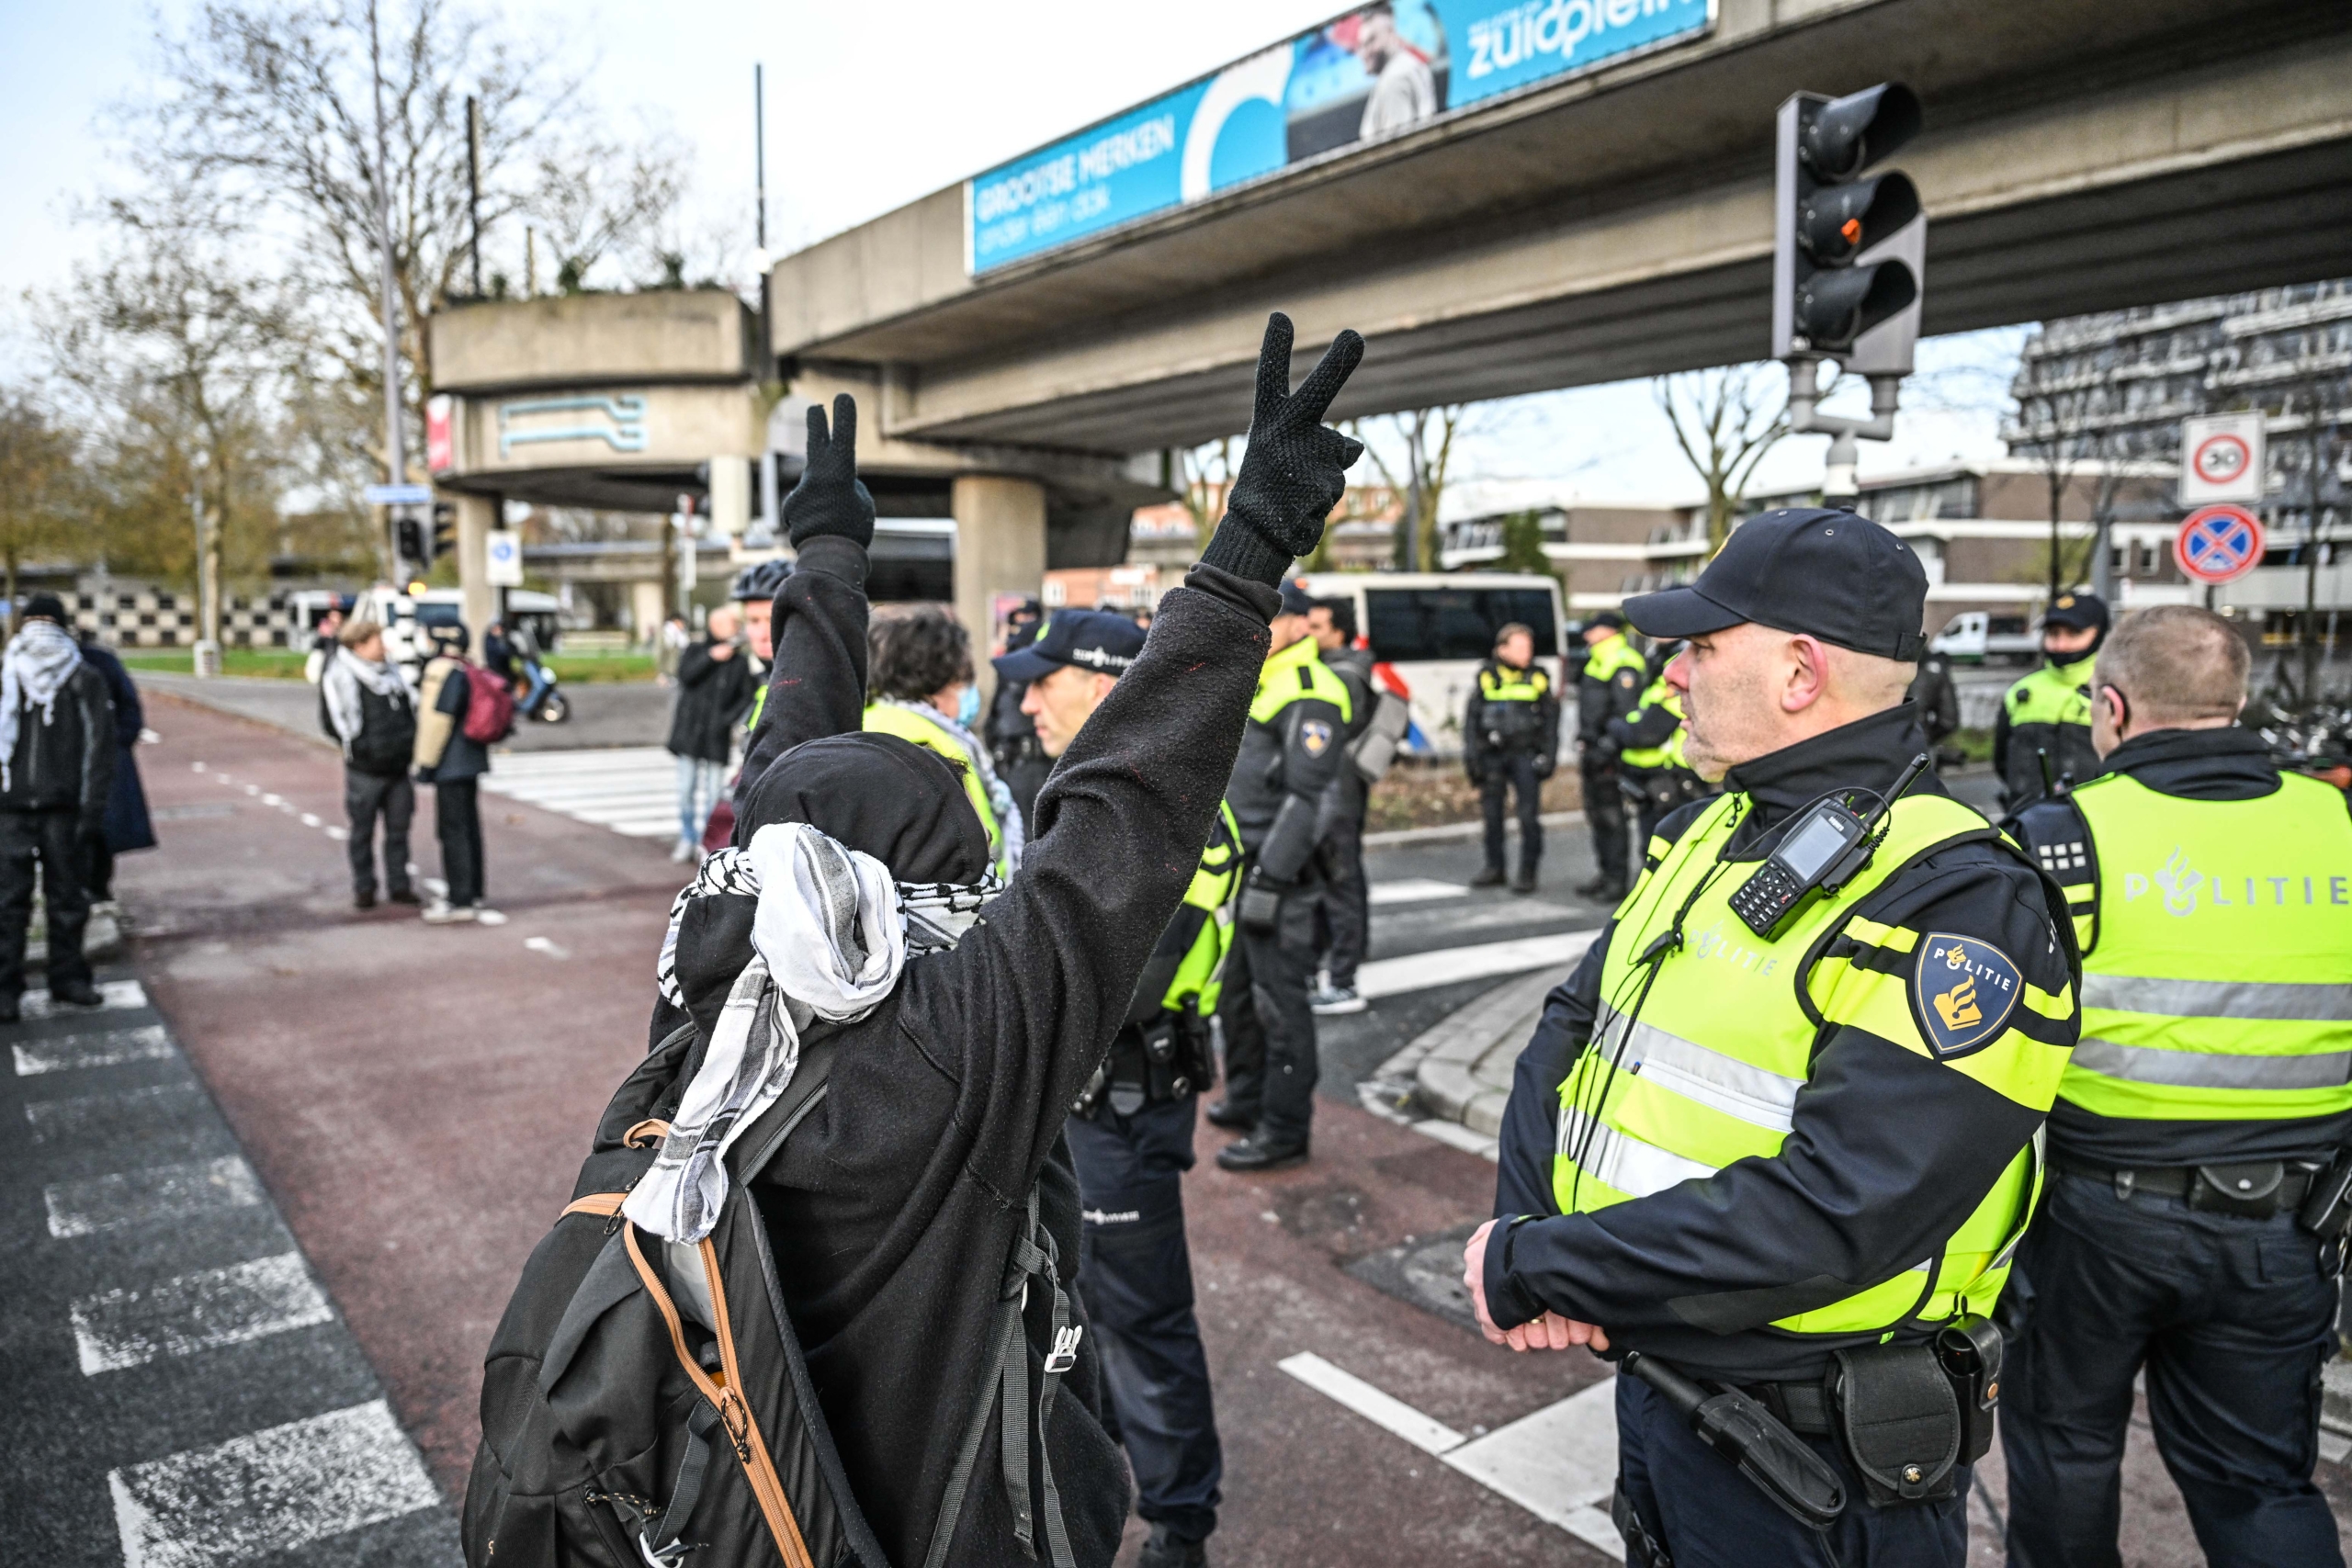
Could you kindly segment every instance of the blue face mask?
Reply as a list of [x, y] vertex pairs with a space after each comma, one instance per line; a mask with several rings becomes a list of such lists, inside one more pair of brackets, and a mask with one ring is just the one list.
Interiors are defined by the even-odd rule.
[[957, 716], [958, 722], [967, 728], [973, 726], [979, 717], [981, 710], [980, 698], [976, 682], [966, 682], [959, 702]]

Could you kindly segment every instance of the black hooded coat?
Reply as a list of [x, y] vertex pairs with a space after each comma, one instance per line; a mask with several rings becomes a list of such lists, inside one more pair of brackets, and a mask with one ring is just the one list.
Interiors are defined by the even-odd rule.
[[[897, 989], [873, 1014], [839, 1031], [826, 1094], [753, 1186], [789, 1312], [852, 1491], [893, 1568], [921, 1568], [958, 1450], [989, 1368], [999, 1284], [1035, 1189], [1065, 1284], [1076, 1277], [1080, 1232], [1078, 1194], [1060, 1133], [1069, 1110], [1102, 1057], [1141, 971], [1192, 877], [1230, 773], [1278, 601], [1270, 587], [1204, 566], [1164, 599], [1144, 652], [1086, 725], [1039, 795], [1031, 846], [1020, 873], [953, 952], [911, 959]], [[865, 674], [865, 550], [838, 536], [809, 539], [774, 605], [775, 671], [737, 792], [738, 843], [766, 823], [801, 819], [888, 863], [899, 881], [976, 881], [988, 859], [986, 837], [953, 771], [932, 752], [859, 731]], [[1078, 1564], [1111, 1562], [1127, 1513], [1125, 1467], [1100, 1418], [1099, 1364], [1088, 1335], [1044, 1436]], [[650, 1036], [657, 1042], [690, 1015], [707, 1030], [750, 952], [751, 899], [718, 897], [695, 900], [680, 932], [676, 969], [686, 1009], [658, 1005]], [[1024, 1567], [1003, 1484], [998, 1422], [991, 1417], [946, 1562]], [[1051, 1336], [1048, 1292], [1037, 1291], [1024, 1317], [1033, 1390]]]

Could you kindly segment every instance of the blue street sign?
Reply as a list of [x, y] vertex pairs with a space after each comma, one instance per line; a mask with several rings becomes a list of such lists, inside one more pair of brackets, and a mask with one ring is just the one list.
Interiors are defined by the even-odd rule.
[[424, 505], [432, 502], [432, 487], [424, 484], [370, 484], [362, 491], [365, 503], [373, 506]]
[[2259, 520], [2246, 509], [2233, 504], [2218, 504], [2199, 510], [2184, 521], [2176, 541], [2175, 557], [2185, 574], [2200, 582], [2220, 585], [2238, 579], [2260, 565], [2265, 548], [2265, 532]]

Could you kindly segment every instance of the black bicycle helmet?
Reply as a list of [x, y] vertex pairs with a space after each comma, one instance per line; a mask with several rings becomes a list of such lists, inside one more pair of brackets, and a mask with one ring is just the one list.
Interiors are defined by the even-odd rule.
[[791, 563], [779, 558], [747, 565], [739, 571], [730, 586], [729, 598], [741, 602], [773, 599], [791, 572]]

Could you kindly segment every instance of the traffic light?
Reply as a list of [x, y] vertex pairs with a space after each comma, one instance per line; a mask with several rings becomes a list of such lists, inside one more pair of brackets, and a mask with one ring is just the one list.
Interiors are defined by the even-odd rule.
[[437, 502], [432, 507], [431, 558], [436, 560], [455, 547], [456, 513], [454, 503]]
[[401, 515], [396, 522], [396, 538], [398, 554], [403, 559], [423, 564], [428, 561], [424, 525], [414, 515]]
[[1911, 179], [1897, 171], [1866, 174], [1917, 133], [1922, 120], [1918, 100], [1907, 87], [1890, 82], [1837, 99], [1800, 93], [1781, 104], [1778, 118], [1772, 353], [1774, 357], [1835, 356], [1849, 372], [1909, 374], [1918, 328], [1926, 220]]

